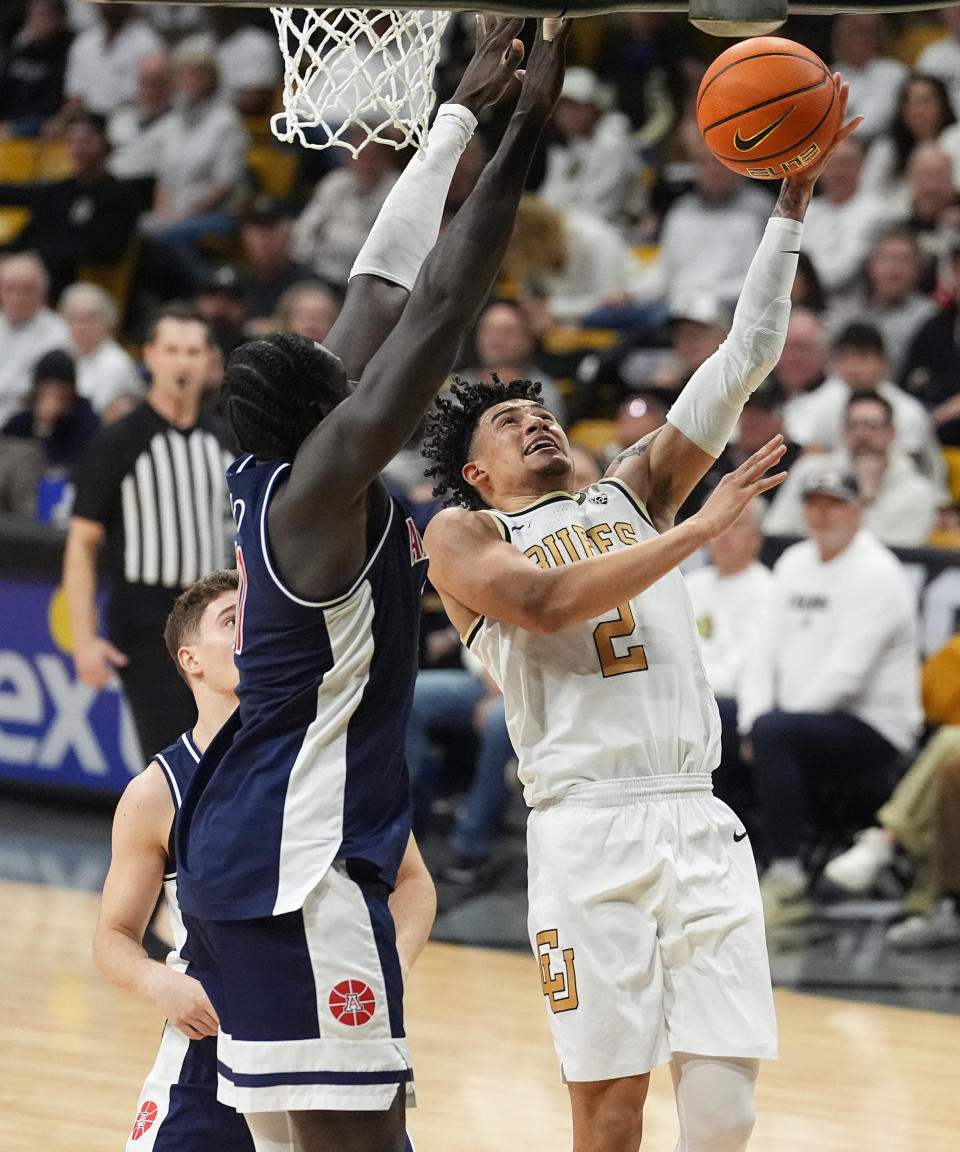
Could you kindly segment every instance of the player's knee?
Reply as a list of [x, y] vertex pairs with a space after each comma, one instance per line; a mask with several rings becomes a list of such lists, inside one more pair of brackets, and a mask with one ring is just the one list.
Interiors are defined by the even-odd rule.
[[584, 1125], [579, 1134], [575, 1132], [574, 1152], [637, 1152], [641, 1144], [643, 1128], [643, 1101], [620, 1097], [605, 1099], [595, 1111], [588, 1125]]
[[681, 1152], [742, 1152], [746, 1149], [755, 1124], [755, 1111], [752, 1098], [742, 1094], [737, 1094], [710, 1102], [701, 1101], [697, 1107], [687, 1109], [684, 1136], [680, 1146]]

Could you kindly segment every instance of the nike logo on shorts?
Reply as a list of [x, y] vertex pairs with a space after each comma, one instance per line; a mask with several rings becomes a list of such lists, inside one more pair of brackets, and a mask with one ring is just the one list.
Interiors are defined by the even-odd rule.
[[745, 839], [747, 835], [747, 831], [745, 830], [738, 835], [735, 831], [733, 838], [734, 842], [738, 843]]
[[752, 150], [761, 144], [794, 110], [795, 106], [791, 106], [776, 120], [756, 134], [746, 139], [740, 136], [739, 128], [736, 129], [733, 142], [736, 149], [743, 152]]

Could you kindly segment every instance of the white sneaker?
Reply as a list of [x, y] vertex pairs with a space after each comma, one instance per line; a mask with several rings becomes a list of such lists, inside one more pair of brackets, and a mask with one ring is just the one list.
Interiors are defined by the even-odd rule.
[[855, 893], [864, 893], [872, 887], [881, 871], [894, 860], [895, 848], [889, 841], [880, 827], [870, 827], [858, 834], [854, 845], [848, 850], [829, 861], [825, 867], [824, 874], [831, 883], [848, 892]]
[[952, 900], [942, 900], [926, 915], [915, 915], [888, 929], [886, 936], [887, 941], [892, 947], [905, 950], [951, 944], [960, 942], [960, 915]]

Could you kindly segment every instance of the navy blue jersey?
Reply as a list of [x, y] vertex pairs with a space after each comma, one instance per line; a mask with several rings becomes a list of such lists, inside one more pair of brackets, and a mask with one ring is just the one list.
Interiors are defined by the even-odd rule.
[[206, 919], [245, 919], [294, 912], [336, 859], [368, 860], [392, 886], [410, 833], [409, 785], [404, 757], [404, 736], [416, 674], [420, 600], [426, 567], [425, 551], [407, 508], [391, 497], [386, 521], [359, 575], [344, 593], [330, 601], [310, 602], [285, 588], [271, 561], [265, 520], [272, 495], [288, 474], [289, 462], [257, 463], [249, 456], [232, 465], [227, 475], [237, 527], [236, 546], [240, 582], [236, 629], [236, 660], [240, 672], [239, 709], [209, 747], [186, 798], [178, 830], [180, 900], [186, 912]]

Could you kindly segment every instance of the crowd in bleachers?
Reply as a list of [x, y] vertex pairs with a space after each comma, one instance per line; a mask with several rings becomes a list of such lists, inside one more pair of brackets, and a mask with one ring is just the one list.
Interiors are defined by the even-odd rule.
[[[337, 314], [350, 266], [408, 154], [377, 142], [352, 155], [339, 149], [313, 153], [271, 140], [268, 117], [278, 108], [283, 64], [266, 10], [85, 3], [81, 0], [11, 0], [0, 21], [0, 512], [62, 521], [69, 503], [40, 494], [65, 483], [92, 429], [130, 411], [146, 392], [139, 348], [152, 308], [173, 299], [191, 299], [209, 321], [218, 345], [208, 372], [212, 405], [225, 356], [247, 338], [283, 328], [321, 342]], [[787, 439], [791, 479], [740, 528], [751, 573], [760, 534], [808, 536], [807, 500], [824, 464], [856, 485], [865, 525], [884, 545], [960, 547], [960, 16], [960, 6], [933, 13], [792, 18], [783, 30], [842, 71], [865, 124], [835, 155], [808, 213], [787, 343], [779, 366], [746, 406], [735, 438], [684, 508], [693, 512], [721, 477], [778, 431]], [[562, 97], [524, 199], [497, 292], [462, 352], [462, 375], [538, 378], [582, 457], [585, 477], [664, 420], [672, 400], [724, 337], [742, 282], [773, 202], [774, 185], [739, 178], [709, 154], [695, 125], [698, 80], [724, 43], [697, 33], [680, 14], [631, 13], [577, 20]], [[429, 612], [410, 758], [418, 773], [419, 828], [427, 827], [437, 783], [430, 757], [431, 733], [477, 731], [481, 770], [454, 833], [452, 878], [475, 880], [491, 854], [505, 800], [502, 713], [490, 684], [461, 663], [459, 646], [438, 614]], [[451, 185], [448, 214], [464, 200], [506, 119], [503, 107], [484, 117]], [[416, 442], [388, 468], [388, 479], [413, 500], [424, 523], [435, 509]], [[453, 16], [437, 76], [439, 99], [449, 95], [469, 51], [469, 22]], [[751, 774], [732, 738], [722, 776], [741, 787]], [[892, 741], [901, 762], [913, 752], [916, 734]], [[735, 699], [727, 667], [716, 691]], [[862, 804], [850, 808], [848, 824], [870, 817]], [[843, 707], [842, 695], [823, 704], [824, 713]]]

